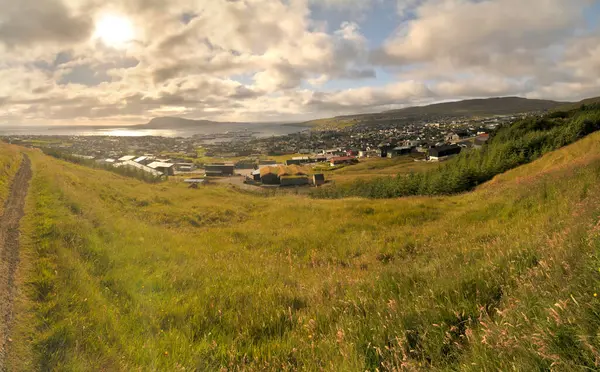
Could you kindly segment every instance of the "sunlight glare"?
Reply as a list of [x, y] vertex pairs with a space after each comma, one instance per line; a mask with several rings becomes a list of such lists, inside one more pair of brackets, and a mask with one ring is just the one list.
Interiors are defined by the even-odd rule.
[[125, 47], [130, 42], [134, 39], [135, 35], [134, 29], [131, 21], [127, 17], [116, 15], [105, 15], [97, 21], [96, 26], [95, 38], [99, 39], [106, 45], [110, 47], [121, 48]]

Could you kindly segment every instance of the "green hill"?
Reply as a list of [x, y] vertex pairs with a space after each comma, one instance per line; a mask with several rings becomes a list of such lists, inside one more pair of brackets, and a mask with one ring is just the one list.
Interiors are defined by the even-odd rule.
[[[314, 200], [300, 196], [264, 197], [214, 185], [192, 190], [179, 183], [150, 184], [51, 158], [37, 151], [21, 150], [30, 156], [34, 172], [22, 229], [21, 265], [17, 285], [21, 288], [8, 355], [8, 370], [316, 370], [341, 371], [390, 370], [594, 370], [598, 368], [600, 321], [600, 244], [598, 222], [600, 215], [600, 132], [498, 176], [469, 193], [452, 196], [416, 197], [379, 200], [352, 198], [337, 200]], [[14, 151], [0, 144], [0, 154]]]
[[600, 104], [600, 97], [594, 97], [592, 98], [588, 98], [578, 102], [561, 105], [555, 108], [556, 111], [566, 111], [576, 109], [584, 105]]
[[418, 116], [431, 116], [435, 115], [458, 116], [482, 116], [505, 115], [550, 110], [564, 103], [548, 100], [529, 99], [518, 97], [503, 97], [501, 98], [495, 98], [466, 100], [455, 102], [451, 102], [436, 104], [420, 107], [414, 107], [384, 112], [384, 113], [397, 114], [409, 117]]
[[318, 129], [337, 128], [341, 128], [354, 125], [360, 122], [405, 119], [436, 117], [484, 117], [498, 115], [508, 115], [524, 113], [547, 111], [566, 104], [563, 102], [544, 100], [528, 99], [519, 97], [502, 97], [500, 98], [476, 99], [442, 103], [423, 106], [412, 107], [376, 113], [342, 116], [331, 118], [314, 120], [301, 124], [310, 127], [314, 127]]

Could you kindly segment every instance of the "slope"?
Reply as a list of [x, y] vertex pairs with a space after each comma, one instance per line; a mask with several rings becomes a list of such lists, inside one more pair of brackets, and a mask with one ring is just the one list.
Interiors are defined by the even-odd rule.
[[293, 196], [261, 197], [219, 187], [191, 190], [174, 184], [149, 185], [99, 170], [89, 169], [30, 152], [34, 170], [25, 221], [24, 291], [11, 351], [12, 370], [220, 370], [375, 370], [403, 369], [424, 370], [521, 370], [598, 368], [600, 301], [594, 295], [599, 285], [598, 227], [600, 200], [600, 134], [596, 134], [500, 176], [469, 194], [436, 198], [418, 197], [379, 201], [361, 199], [315, 200]]
[[565, 104], [564, 102], [559, 102], [548, 100], [541, 100], [529, 99], [518, 97], [502, 97], [495, 98], [467, 100], [412, 107], [376, 113], [342, 116], [332, 118], [315, 120], [304, 123], [302, 125], [311, 127], [322, 128], [341, 128], [354, 125], [362, 122], [407, 119], [441, 117], [481, 117], [499, 115], [507, 115], [551, 110]]
[[561, 105], [555, 108], [555, 110], [560, 111], [566, 111], [576, 109], [584, 105], [600, 104], [600, 97], [595, 97], [591, 98], [588, 98], [578, 102]]
[[21, 155], [20, 152], [16, 146], [11, 146], [0, 142], [0, 215], [2, 215], [5, 202], [10, 191], [10, 187], [19, 167], [21, 159]]

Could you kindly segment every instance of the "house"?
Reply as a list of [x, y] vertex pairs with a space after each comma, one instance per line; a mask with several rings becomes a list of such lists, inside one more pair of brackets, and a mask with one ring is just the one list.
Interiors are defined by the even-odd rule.
[[185, 162], [181, 163], [176, 163], [175, 165], [175, 169], [180, 172], [191, 172], [195, 170], [195, 166], [194, 163], [190, 163]]
[[308, 157], [293, 157], [292, 159], [286, 160], [285, 164], [289, 166], [292, 165], [300, 165], [310, 163], [313, 161]]
[[389, 145], [385, 145], [380, 147], [380, 156], [383, 158], [387, 158], [388, 156], [388, 152], [394, 149], [397, 146]]
[[277, 166], [266, 166], [259, 169], [259, 173], [260, 177], [259, 178], [262, 183], [266, 185], [276, 185], [280, 183], [279, 177], [278, 172], [279, 174], [279, 167]]
[[149, 167], [158, 171], [162, 173], [163, 175], [168, 176], [174, 175], [175, 166], [176, 165], [172, 163], [168, 163], [156, 161], [146, 165]]
[[131, 160], [130, 160], [128, 161], [127, 161], [115, 164], [115, 167], [126, 167], [139, 170], [147, 173], [155, 177], [160, 177], [164, 174], [160, 171], [152, 168]]
[[220, 177], [223, 176], [230, 176], [234, 175], [234, 170], [235, 166], [233, 164], [217, 163], [212, 164], [205, 164], [205, 170], [206, 176]]
[[235, 164], [235, 168], [238, 169], [254, 169], [256, 164], [256, 161], [251, 159], [243, 159], [245, 160], [241, 160], [236, 163]]
[[313, 185], [318, 186], [325, 184], [325, 178], [323, 174], [314, 174], [313, 177]]
[[408, 146], [404, 146], [400, 147], [396, 147], [391, 149], [387, 151], [387, 157], [389, 158], [393, 158], [398, 156], [407, 155], [411, 153], [413, 148]]
[[[290, 166], [268, 166], [260, 168], [260, 181], [266, 185], [282, 185], [286, 186], [297, 185], [303, 185], [308, 184], [308, 177], [306, 172], [301, 167], [294, 165]], [[300, 180], [301, 178], [306, 180]]]
[[280, 177], [280, 186], [301, 186], [308, 185], [309, 181], [308, 176], [304, 175], [302, 176], [284, 176]]
[[345, 156], [343, 157], [334, 157], [330, 159], [330, 165], [333, 166], [341, 165], [346, 164], [353, 164], [358, 163], [358, 160], [353, 157]]
[[135, 156], [124, 156], [120, 158], [116, 161], [120, 162], [131, 161], [137, 157]]
[[466, 131], [458, 131], [454, 133], [450, 133], [446, 138], [446, 141], [451, 142], [455, 142], [469, 137], [469, 133]]
[[151, 162], [151, 158], [147, 156], [142, 156], [135, 158], [133, 161], [137, 163], [139, 163], [145, 165], [149, 164]]
[[445, 145], [436, 147], [429, 149], [428, 156], [428, 161], [442, 161], [446, 160], [451, 157], [459, 154], [462, 150], [460, 146], [456, 145]]
[[475, 138], [473, 146], [476, 148], [480, 148], [488, 142], [489, 138], [489, 134], [483, 134], [481, 135], [480, 135]]
[[251, 177], [253, 181], [260, 182], [261, 180], [261, 173], [260, 169], [258, 169], [251, 172]]

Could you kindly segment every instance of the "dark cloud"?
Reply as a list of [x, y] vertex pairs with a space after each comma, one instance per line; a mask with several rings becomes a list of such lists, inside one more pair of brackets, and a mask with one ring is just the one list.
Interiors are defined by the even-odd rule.
[[46, 43], [71, 43], [83, 41], [90, 37], [92, 30], [92, 21], [88, 14], [79, 16], [73, 15], [61, 0], [0, 0], [0, 42], [11, 48], [25, 47], [33, 44]]

